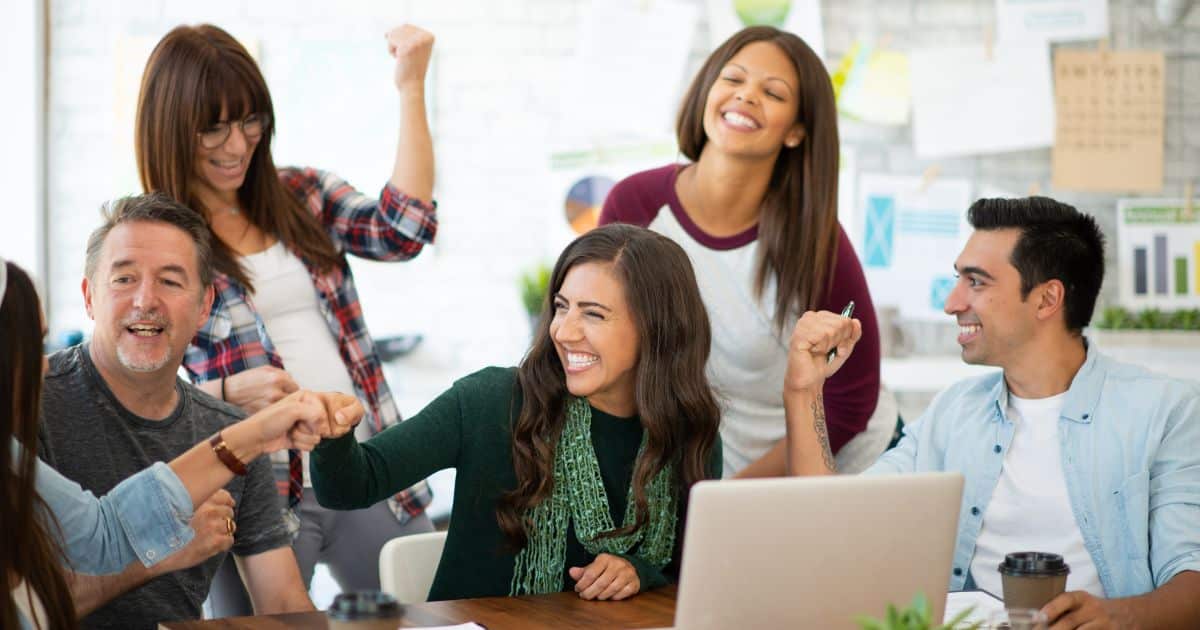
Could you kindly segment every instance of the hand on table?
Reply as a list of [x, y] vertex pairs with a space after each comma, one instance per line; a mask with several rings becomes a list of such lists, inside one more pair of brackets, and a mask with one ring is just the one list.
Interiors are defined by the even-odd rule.
[[1119, 613], [1109, 600], [1098, 598], [1084, 591], [1070, 591], [1057, 596], [1042, 608], [1048, 619], [1050, 630], [1071, 630], [1077, 628], [1088, 630], [1112, 630], [1133, 627], [1131, 619], [1118, 624]]
[[601, 553], [587, 567], [571, 567], [568, 571], [570, 577], [576, 581], [575, 591], [585, 600], [622, 600], [637, 594], [640, 590], [640, 582], [636, 570], [630, 562], [616, 555]]

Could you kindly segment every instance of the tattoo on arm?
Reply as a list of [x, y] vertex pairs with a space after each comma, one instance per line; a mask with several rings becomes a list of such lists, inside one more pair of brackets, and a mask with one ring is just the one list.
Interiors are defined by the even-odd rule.
[[811, 405], [811, 409], [814, 417], [814, 428], [822, 449], [822, 453], [825, 466], [831, 471], [836, 471], [835, 464], [831, 450], [829, 438], [825, 418], [825, 414], [823, 402], [823, 395], [818, 394]]

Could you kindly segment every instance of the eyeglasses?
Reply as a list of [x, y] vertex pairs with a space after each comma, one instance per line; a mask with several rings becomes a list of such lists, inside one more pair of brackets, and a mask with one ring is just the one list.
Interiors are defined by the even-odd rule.
[[233, 121], [219, 122], [198, 132], [201, 144], [206, 149], [216, 149], [223, 145], [229, 137], [234, 125], [239, 126], [246, 139], [250, 141], [255, 141], [261, 138], [272, 122], [270, 114], [264, 113], [252, 113], [240, 121]]

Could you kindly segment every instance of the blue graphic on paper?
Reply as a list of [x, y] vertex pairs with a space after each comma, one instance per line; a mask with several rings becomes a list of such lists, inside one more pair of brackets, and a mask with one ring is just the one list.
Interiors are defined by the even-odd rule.
[[951, 276], [938, 276], [931, 279], [930, 298], [930, 306], [936, 310], [942, 310], [949, 295], [954, 288], [955, 278]]
[[870, 196], [867, 200], [864, 240], [865, 264], [869, 267], [891, 267], [894, 248], [895, 200], [890, 196]]
[[911, 211], [899, 213], [898, 224], [898, 230], [903, 233], [921, 234], [935, 236], [955, 236], [959, 234], [960, 220], [960, 213], [953, 211], [926, 211], [916, 212]]

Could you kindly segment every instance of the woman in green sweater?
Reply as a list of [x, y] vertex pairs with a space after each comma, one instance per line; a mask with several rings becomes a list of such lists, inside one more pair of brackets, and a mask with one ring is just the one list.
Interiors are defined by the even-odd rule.
[[615, 224], [586, 233], [567, 246], [555, 266], [537, 335], [519, 368], [487, 368], [461, 379], [417, 415], [359, 445], [351, 433], [320, 443], [310, 462], [318, 502], [334, 509], [362, 509], [443, 468], [458, 468], [448, 539], [428, 598], [432, 600], [544, 593], [573, 589], [586, 599], [623, 599], [666, 583], [678, 569], [688, 488], [700, 479], [720, 477], [719, 408], [704, 372], [712, 334], [688, 255], [671, 240], [639, 227]]

